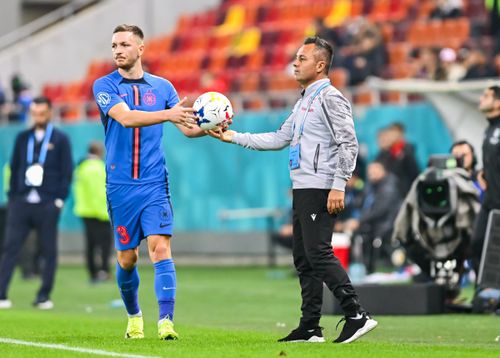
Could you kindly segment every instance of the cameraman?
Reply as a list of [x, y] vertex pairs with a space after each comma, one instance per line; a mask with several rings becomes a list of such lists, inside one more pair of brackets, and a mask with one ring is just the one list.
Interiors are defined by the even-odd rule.
[[465, 140], [460, 140], [453, 143], [450, 149], [451, 154], [457, 159], [457, 166], [462, 168], [466, 170], [469, 174], [472, 181], [479, 192], [480, 201], [482, 201], [486, 185], [482, 176], [482, 171], [476, 171], [477, 159], [473, 146]]

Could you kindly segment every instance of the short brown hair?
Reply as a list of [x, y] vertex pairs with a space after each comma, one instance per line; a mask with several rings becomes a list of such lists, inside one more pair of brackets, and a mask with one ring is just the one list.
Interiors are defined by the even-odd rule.
[[130, 32], [137, 36], [142, 40], [144, 39], [144, 34], [141, 28], [135, 25], [122, 24], [120, 25], [119, 25], [114, 29], [113, 34], [115, 33], [122, 32]]

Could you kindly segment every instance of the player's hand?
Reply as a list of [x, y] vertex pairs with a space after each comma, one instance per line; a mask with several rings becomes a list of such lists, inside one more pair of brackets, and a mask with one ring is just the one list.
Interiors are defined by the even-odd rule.
[[487, 188], [487, 184], [486, 180], [484, 176], [484, 170], [480, 170], [477, 174], [477, 180], [479, 185], [484, 192]]
[[194, 115], [195, 109], [191, 107], [185, 107], [183, 106], [187, 100], [187, 97], [185, 97], [174, 106], [170, 109], [166, 110], [168, 119], [167, 120], [175, 124], [179, 124], [190, 129], [193, 128], [193, 125], [196, 124], [196, 116]]
[[217, 129], [205, 131], [210, 136], [218, 139], [224, 142], [231, 143], [234, 135], [236, 132], [232, 130], [229, 130], [223, 131], [222, 128], [217, 128]]
[[327, 203], [327, 210], [329, 214], [337, 214], [341, 212], [344, 208], [344, 201], [345, 193], [342, 191], [331, 189], [328, 196]]

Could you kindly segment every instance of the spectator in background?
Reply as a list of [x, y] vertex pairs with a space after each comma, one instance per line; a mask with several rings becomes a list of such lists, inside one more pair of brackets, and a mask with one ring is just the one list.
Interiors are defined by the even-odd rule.
[[356, 85], [362, 83], [369, 76], [379, 76], [382, 72], [385, 61], [385, 52], [382, 41], [382, 36], [379, 28], [374, 24], [364, 19], [355, 22], [349, 25], [357, 29], [353, 36], [351, 43], [346, 50], [348, 54], [341, 65], [347, 68], [350, 74], [350, 85]]
[[375, 160], [381, 163], [387, 171], [394, 174], [398, 180], [398, 186], [400, 191], [400, 195], [403, 199], [408, 192], [414, 180], [418, 175], [420, 171], [416, 160], [414, 148], [412, 144], [406, 142], [405, 135], [405, 130], [403, 124], [399, 123], [395, 123], [383, 129], [379, 133], [379, 145], [380, 151]]
[[271, 234], [271, 241], [273, 245], [278, 245], [282, 247], [287, 249], [292, 250], [293, 246], [293, 214], [291, 209], [289, 213], [288, 213], [286, 222], [281, 225], [278, 231]]
[[[106, 197], [106, 177], [105, 164], [103, 160], [104, 152], [103, 145], [99, 142], [93, 142], [89, 144], [88, 152], [88, 156], [80, 162], [75, 171], [75, 181], [74, 190], [75, 206], [74, 211], [75, 215], [83, 219], [85, 228], [86, 246], [86, 260], [91, 282], [95, 283], [108, 280], [110, 276], [109, 260], [112, 242], [112, 232], [107, 210]], [[100, 261], [98, 265], [96, 261]]]
[[500, 52], [495, 56], [494, 61], [494, 66], [496, 73], [496, 77], [500, 77]]
[[413, 65], [415, 74], [413, 75], [417, 78], [426, 79], [431, 80], [444, 79], [443, 71], [439, 63], [438, 54], [436, 50], [428, 47], [424, 47], [414, 51], [413, 56]]
[[490, 29], [490, 33], [493, 37], [495, 48], [494, 50], [495, 54], [500, 54], [500, 0], [484, 0], [485, 7], [489, 13], [490, 17], [490, 23], [489, 21]]
[[13, 103], [17, 103], [21, 92], [26, 86], [24, 82], [19, 74], [16, 73], [12, 75], [11, 80], [11, 88], [13, 96]]
[[72, 169], [71, 149], [68, 137], [51, 123], [52, 111], [51, 103], [46, 97], [37, 97], [31, 105], [30, 111], [34, 126], [20, 133], [16, 139], [11, 161], [11, 172], [8, 209], [5, 238], [2, 255], [0, 261], [0, 308], [6, 309], [12, 306], [11, 301], [7, 299], [7, 292], [17, 259], [28, 234], [31, 229], [35, 229], [38, 237], [41, 257], [43, 261], [41, 276], [42, 283], [33, 305], [40, 309], [53, 309], [53, 302], [49, 299], [53, 287], [57, 261], [57, 226], [61, 210], [68, 193], [71, 181]]
[[365, 184], [363, 180], [359, 175], [359, 171], [357, 167], [346, 184], [345, 197], [345, 209], [337, 215], [337, 220], [335, 221], [334, 230], [336, 232], [343, 232], [347, 234], [352, 234], [354, 230], [358, 227], [358, 224], [361, 213], [361, 209], [363, 201], [363, 195], [365, 187]]
[[224, 79], [216, 76], [212, 73], [207, 71], [208, 72], [203, 72], [200, 78], [200, 82], [199, 91], [201, 93], [212, 91], [218, 92], [223, 94], [227, 93], [228, 89], [228, 85]]
[[439, 53], [440, 66], [439, 66], [442, 70], [443, 80], [454, 81], [458, 81], [462, 79], [466, 74], [466, 70], [463, 64], [458, 61], [457, 53], [453, 49], [449, 48], [442, 48]]
[[463, 16], [463, 0], [435, 0], [434, 2], [436, 6], [430, 15], [430, 19], [440, 19], [440, 20], [457, 18]]
[[486, 228], [490, 211], [494, 209], [500, 209], [500, 105], [500, 86], [495, 85], [488, 88], [484, 91], [480, 99], [479, 110], [484, 113], [488, 122], [488, 126], [485, 132], [482, 148], [483, 156], [483, 170], [486, 187], [480, 211], [476, 220], [472, 240], [472, 254], [473, 268], [477, 274], [481, 257], [486, 233]]
[[469, 53], [464, 62], [464, 65], [466, 69], [466, 73], [463, 79], [465, 80], [478, 79], [484, 78], [495, 77], [496, 75], [495, 69], [493, 67], [489, 62], [487, 57], [483, 51], [479, 49], [472, 49]]
[[465, 169], [470, 175], [471, 179], [478, 190], [480, 194], [480, 199], [482, 200], [484, 191], [486, 187], [486, 185], [482, 176], [482, 172], [478, 173], [476, 170], [477, 160], [473, 146], [468, 142], [464, 140], [460, 140], [453, 143], [450, 150], [451, 154], [457, 159], [458, 166]]
[[390, 239], [392, 232], [393, 223], [402, 201], [402, 197], [398, 189], [398, 180], [394, 175], [386, 170], [383, 163], [378, 161], [374, 161], [368, 165], [367, 171], [368, 177], [368, 184], [364, 192], [364, 197], [359, 219], [352, 227], [355, 231], [354, 236], [360, 235], [363, 239], [363, 255], [365, 262], [367, 272], [371, 273], [375, 271], [379, 257], [384, 259], [386, 262], [390, 262], [390, 256], [392, 249]]
[[18, 100], [16, 104], [15, 104], [18, 109], [18, 119], [17, 119], [19, 122], [26, 123], [28, 118], [31, 103], [33, 99], [33, 97], [29, 88], [27, 87], [23, 87], [18, 97]]

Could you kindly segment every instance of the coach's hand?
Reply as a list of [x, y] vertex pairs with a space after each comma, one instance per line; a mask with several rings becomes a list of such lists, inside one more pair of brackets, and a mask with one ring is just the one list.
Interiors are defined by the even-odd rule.
[[236, 132], [232, 130], [228, 130], [224, 131], [220, 128], [216, 128], [218, 129], [210, 130], [206, 131], [207, 134], [224, 142], [231, 143], [234, 135]]
[[166, 110], [168, 118], [167, 120], [175, 124], [179, 124], [183, 126], [191, 129], [196, 122], [196, 116], [194, 115], [195, 109], [191, 107], [185, 107], [183, 106], [187, 100], [187, 97], [185, 97], [174, 106], [170, 109]]
[[327, 209], [329, 214], [337, 214], [341, 212], [344, 208], [344, 201], [345, 193], [342, 191], [331, 189], [328, 196], [327, 203]]

